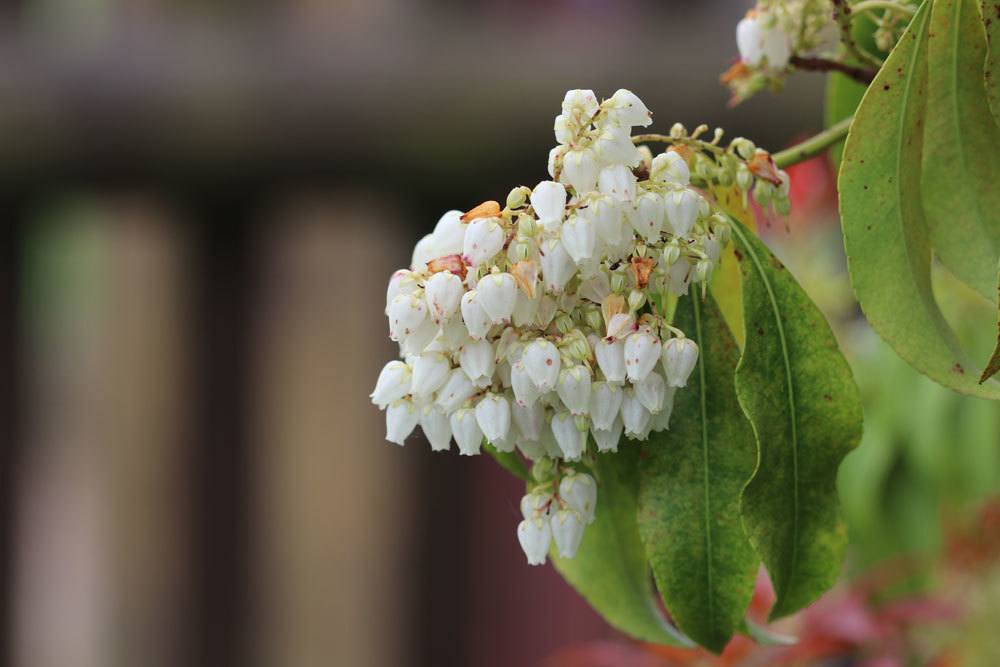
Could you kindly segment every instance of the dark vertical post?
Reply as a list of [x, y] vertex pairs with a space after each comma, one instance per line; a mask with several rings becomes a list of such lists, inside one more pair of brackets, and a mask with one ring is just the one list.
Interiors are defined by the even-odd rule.
[[193, 308], [190, 333], [193, 356], [191, 406], [192, 415], [190, 516], [193, 528], [193, 573], [190, 621], [192, 664], [209, 666], [250, 664], [246, 653], [250, 603], [248, 553], [249, 450], [247, 433], [248, 401], [249, 317], [253, 280], [250, 253], [248, 191], [199, 195], [193, 204], [195, 245], [189, 277], [190, 298]]
[[21, 339], [20, 311], [21, 227], [18, 206], [7, 199], [0, 203], [0, 379], [0, 487], [0, 667], [6, 667], [13, 664], [12, 644], [13, 604], [16, 515], [20, 453], [19, 426], [21, 379], [20, 369]]

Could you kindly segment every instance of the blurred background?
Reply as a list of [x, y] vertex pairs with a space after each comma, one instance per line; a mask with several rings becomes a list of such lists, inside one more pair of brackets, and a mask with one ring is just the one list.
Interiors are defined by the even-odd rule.
[[[822, 75], [795, 75], [782, 96], [763, 95], [734, 110], [717, 78], [736, 54], [733, 30], [750, 1], [556, 0], [247, 0], [236, 4], [187, 0], [4, 0], [0, 13], [0, 667], [416, 665], [440, 666], [716, 664], [703, 653], [672, 653], [632, 645], [606, 626], [551, 569], [527, 567], [515, 540], [520, 485], [487, 460], [432, 453], [417, 437], [402, 449], [383, 441], [382, 415], [367, 400], [378, 371], [393, 353], [382, 312], [386, 279], [446, 209], [464, 209], [543, 179], [558, 103], [567, 88], [632, 89], [655, 111], [655, 129], [706, 122], [776, 150], [822, 126]], [[853, 542], [845, 583], [820, 610], [792, 621], [800, 652], [735, 646], [724, 664], [866, 664], [932, 664], [1000, 664], [994, 631], [1000, 621], [1000, 505], [990, 504], [1000, 486], [1000, 415], [995, 404], [960, 398], [917, 377], [862, 326], [844, 274], [831, 170], [823, 159], [798, 167], [790, 221], [761, 220], [763, 233], [830, 315], [855, 365], [866, 400], [866, 440], [844, 466], [841, 483]], [[973, 296], [952, 306], [979, 308]]]

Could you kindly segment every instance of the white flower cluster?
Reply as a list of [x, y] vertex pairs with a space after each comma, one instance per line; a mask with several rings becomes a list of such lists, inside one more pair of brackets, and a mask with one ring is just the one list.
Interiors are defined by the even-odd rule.
[[834, 18], [834, 8], [831, 0], [760, 0], [737, 25], [736, 39], [741, 59], [722, 79], [733, 88], [736, 100], [744, 99], [762, 88], [780, 86], [793, 55], [804, 57], [825, 57], [834, 55], [840, 40], [840, 30]]
[[[727, 222], [690, 183], [689, 165], [674, 149], [654, 157], [632, 145], [631, 127], [650, 124], [650, 113], [636, 95], [622, 89], [600, 104], [591, 91], [568, 91], [554, 125], [558, 146], [549, 153], [549, 172], [554, 180], [512, 190], [502, 210], [498, 202], [486, 202], [465, 213], [450, 211], [416, 246], [410, 268], [396, 271], [389, 282], [386, 310], [391, 338], [399, 344], [402, 360], [391, 361], [382, 370], [371, 398], [386, 414], [387, 440], [401, 445], [419, 423], [433, 450], [448, 450], [453, 437], [462, 455], [479, 454], [484, 439], [501, 452], [520, 451], [527, 459], [582, 460], [590, 434], [598, 451], [616, 451], [622, 436], [638, 440], [669, 426], [675, 389], [684, 387], [698, 357], [698, 346], [666, 321], [665, 295], [686, 295], [691, 282], [708, 280], [728, 232]], [[571, 555], [592, 512], [569, 490], [587, 485], [577, 477], [556, 497], [535, 497], [518, 532], [530, 562], [542, 561], [551, 535], [562, 553]]]
[[596, 508], [597, 490], [595, 480], [587, 474], [574, 471], [562, 477], [558, 485], [558, 493], [552, 493], [553, 484], [545, 484], [534, 489], [521, 499], [521, 508], [523, 519], [517, 527], [518, 539], [530, 565], [541, 565], [545, 563], [550, 544], [554, 540], [560, 556], [570, 559], [574, 556], [582, 540], [585, 526], [593, 522]]

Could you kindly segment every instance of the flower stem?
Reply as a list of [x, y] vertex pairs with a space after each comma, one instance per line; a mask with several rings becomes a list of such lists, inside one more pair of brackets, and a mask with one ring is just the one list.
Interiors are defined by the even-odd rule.
[[852, 115], [821, 132], [789, 148], [773, 154], [772, 159], [777, 167], [784, 168], [806, 160], [819, 154], [845, 137], [853, 119]]
[[815, 57], [791, 56], [790, 63], [799, 69], [814, 71], [838, 71], [866, 85], [871, 83], [875, 76], [876, 71], [828, 59]]
[[912, 17], [915, 13], [916, 9], [890, 0], [863, 0], [851, 6], [852, 13], [858, 13], [872, 10], [885, 9], [897, 14], [908, 17]]

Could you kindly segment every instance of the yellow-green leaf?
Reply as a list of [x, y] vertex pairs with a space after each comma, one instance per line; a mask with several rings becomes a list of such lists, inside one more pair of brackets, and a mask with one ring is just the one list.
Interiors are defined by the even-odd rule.
[[[983, 383], [1000, 371], [1000, 313], [998, 313], [998, 334], [997, 343], [989, 361], [980, 378], [980, 383]], [[1000, 303], [1000, 270], [998, 270], [997, 284], [997, 291], [998, 303]]]

